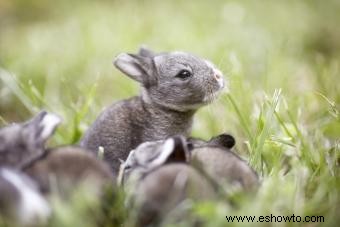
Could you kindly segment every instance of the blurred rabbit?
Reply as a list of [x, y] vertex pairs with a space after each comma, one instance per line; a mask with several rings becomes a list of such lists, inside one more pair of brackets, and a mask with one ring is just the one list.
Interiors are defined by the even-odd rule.
[[44, 194], [48, 194], [56, 190], [64, 196], [70, 193], [79, 186], [83, 186], [95, 193], [100, 194], [107, 186], [112, 186], [114, 182], [112, 173], [109, 167], [105, 162], [98, 159], [88, 151], [76, 146], [64, 146], [51, 149], [47, 149], [44, 156], [28, 164], [21, 169], [37, 182], [41, 190]]
[[221, 184], [225, 183], [237, 186], [241, 186], [243, 189], [248, 190], [256, 189], [259, 183], [259, 180], [256, 172], [243, 160], [236, 154], [229, 150], [234, 146], [235, 142], [233, 137], [227, 134], [222, 134], [212, 138], [208, 141], [201, 140], [193, 138], [188, 139], [188, 142], [192, 148], [191, 153], [191, 163], [198, 168], [199, 168], [208, 174], [216, 183]]
[[141, 84], [141, 94], [132, 98], [115, 103], [102, 112], [101, 114], [87, 131], [81, 141], [81, 146], [96, 152], [100, 146], [104, 148], [104, 158], [111, 166], [115, 176], [118, 172], [120, 163], [119, 159], [125, 160], [131, 150], [136, 148], [141, 142], [165, 139], [170, 136], [179, 134], [187, 136], [190, 133], [194, 114], [201, 107], [213, 101], [224, 86], [224, 81], [222, 73], [209, 62], [205, 60], [184, 52], [155, 53], [142, 47], [137, 54], [131, 54], [123, 53], [117, 56], [113, 64], [121, 71], [132, 79], [135, 80]]
[[9, 226], [37, 226], [47, 221], [47, 219], [51, 213], [51, 210], [48, 203], [42, 196], [38, 190], [37, 185], [28, 177], [24, 174], [16, 170], [10, 168], [2, 167], [0, 169], [0, 219]]
[[72, 189], [83, 183], [88, 182], [96, 189], [101, 189], [103, 185], [112, 185], [113, 181], [113, 176], [109, 167], [104, 161], [98, 159], [90, 152], [82, 148], [75, 146], [66, 146], [49, 149], [45, 149], [45, 143], [53, 134], [56, 127], [60, 124], [61, 120], [57, 115], [43, 111], [35, 116], [30, 121], [23, 123], [12, 124], [4, 128], [0, 129], [0, 166], [9, 166], [23, 171], [28, 174], [31, 178], [37, 182], [40, 189], [43, 193], [50, 193], [53, 185], [58, 188], [61, 193], [66, 194]]
[[[183, 137], [174, 137], [163, 141], [147, 142], [142, 144], [130, 153], [128, 158], [121, 166], [119, 177], [119, 183], [123, 185], [134, 205], [138, 210], [138, 216], [137, 221], [139, 226], [144, 226], [160, 222], [167, 215], [179, 207], [181, 203], [188, 200], [201, 201], [215, 198], [215, 191], [211, 184], [194, 169], [188, 164], [189, 158], [189, 154]], [[182, 218], [185, 213], [181, 211], [178, 218]]]
[[22, 123], [14, 123], [0, 129], [0, 166], [5, 166], [18, 167], [18, 168], [26, 162], [29, 162], [34, 159], [40, 156], [44, 153], [45, 143], [54, 132], [55, 128], [60, 124], [61, 120], [58, 116], [53, 114], [49, 114], [45, 111], [42, 111], [30, 120], [26, 122]]

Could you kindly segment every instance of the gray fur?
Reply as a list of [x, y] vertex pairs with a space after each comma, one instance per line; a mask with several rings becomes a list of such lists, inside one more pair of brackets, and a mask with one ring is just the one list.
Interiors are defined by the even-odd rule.
[[[161, 140], [171, 136], [179, 134], [188, 136], [190, 132], [194, 115], [198, 108], [211, 102], [223, 87], [223, 83], [222, 74], [208, 62], [204, 60], [187, 53], [181, 52], [160, 53], [156, 54], [149, 50], [142, 48], [138, 54], [121, 54], [115, 59], [114, 64], [117, 68], [131, 78], [137, 81], [141, 84], [142, 90], [140, 95], [132, 98], [115, 103], [102, 112], [84, 136], [80, 145], [96, 153], [100, 146], [104, 148], [104, 155], [105, 159], [111, 166], [114, 174], [116, 175], [120, 164], [119, 159], [125, 160], [131, 150], [135, 148], [141, 143], [146, 141]], [[175, 76], [182, 70], [188, 70], [193, 76], [184, 80]]]
[[42, 111], [30, 120], [26, 122], [22, 123], [17, 123], [11, 124], [5, 127], [0, 129], [0, 166], [20, 167], [22, 165], [26, 162], [28, 162], [32, 159], [41, 155], [44, 151], [45, 144], [49, 137], [53, 134], [56, 127], [61, 121], [59, 117], [53, 114], [50, 114], [44, 111]]
[[28, 174], [38, 184], [40, 191], [46, 194], [52, 192], [51, 184], [55, 185], [63, 195], [67, 195], [72, 189], [85, 183], [91, 182], [90, 186], [95, 186], [94, 190], [100, 192], [103, 187], [107, 185], [112, 185], [114, 179], [110, 168], [106, 162], [98, 159], [95, 155], [84, 149], [76, 146], [67, 146], [50, 149], [45, 149], [45, 144], [48, 138], [52, 136], [56, 127], [61, 121], [57, 115], [43, 111], [25, 123], [12, 124], [4, 128], [0, 129], [0, 166], [14, 168], [22, 171]]
[[51, 212], [50, 207], [47, 202], [42, 196], [39, 192], [36, 184], [29, 177], [22, 173], [16, 170], [10, 168], [6, 168], [2, 167], [0, 170], [0, 219], [5, 222], [9, 226], [36, 226], [46, 221], [49, 216]]
[[98, 159], [91, 153], [79, 147], [73, 146], [65, 146], [47, 150], [43, 156], [23, 168], [24, 172], [37, 182], [40, 190], [43, 194], [49, 194], [53, 192], [53, 189], [60, 193], [62, 196], [66, 197], [80, 186], [83, 186], [93, 193], [100, 196], [100, 195], [107, 186], [111, 186], [113, 183], [113, 176], [109, 167], [106, 163]]
[[126, 183], [124, 182], [130, 178], [133, 178], [129, 181], [138, 181], [150, 172], [165, 164], [169, 163], [176, 162], [188, 163], [190, 159], [190, 154], [185, 143], [184, 137], [178, 136], [165, 140], [145, 142], [139, 145], [136, 149], [131, 151], [126, 161], [121, 164], [120, 169], [118, 180], [118, 184], [122, 185]]
[[236, 154], [230, 150], [234, 146], [235, 142], [232, 136], [225, 134], [220, 135], [212, 138], [208, 141], [197, 139], [189, 139], [190, 143], [193, 143], [193, 148], [191, 151], [192, 163], [204, 171], [216, 182], [222, 185], [224, 184], [231, 185], [242, 186], [240, 187], [246, 190], [252, 190], [257, 188], [259, 184], [259, 180], [256, 172], [242, 159]]
[[[256, 189], [259, 183], [258, 177], [256, 173], [246, 162], [229, 149], [235, 144], [233, 137], [227, 134], [222, 134], [212, 138], [208, 141], [195, 138], [189, 138], [183, 146], [187, 146], [191, 144], [190, 158], [183, 159], [183, 162], [191, 163], [196, 168], [201, 171], [217, 185], [226, 185], [241, 186], [242, 189], [249, 190]], [[153, 163], [157, 156], [160, 156], [162, 152], [162, 146], [164, 145], [164, 141], [154, 141], [141, 144], [135, 150], [130, 153], [129, 157], [123, 165], [127, 165], [129, 169], [125, 175], [129, 175], [129, 172], [135, 172], [144, 174], [155, 168], [154, 167]], [[139, 179], [140, 175], [135, 178]], [[185, 139], [181, 137], [183, 141]]]
[[202, 177], [198, 171], [197, 171], [189, 165], [181, 163], [173, 163], [162, 166], [156, 170], [151, 172], [141, 181], [136, 188], [135, 201], [136, 205], [139, 206], [139, 213], [137, 221], [139, 226], [147, 226], [152, 223], [156, 223], [166, 218], [177, 219], [185, 219], [187, 210], [183, 207], [180, 209], [181, 204], [186, 200], [193, 201], [204, 201], [216, 199], [216, 191], [206, 178]]
[[[188, 164], [189, 160], [188, 151], [183, 137], [170, 138], [165, 141], [161, 141], [145, 142], [132, 151], [127, 159], [121, 166], [120, 178], [129, 199], [133, 201], [133, 205], [137, 207], [138, 213], [137, 221], [139, 226], [146, 226], [157, 223], [171, 212], [173, 212], [181, 203], [187, 199], [191, 199], [195, 201], [209, 200], [215, 198], [216, 193], [213, 187], [206, 178], [202, 177], [198, 171]], [[181, 211], [180, 217], [175, 218], [182, 218], [186, 215]]]

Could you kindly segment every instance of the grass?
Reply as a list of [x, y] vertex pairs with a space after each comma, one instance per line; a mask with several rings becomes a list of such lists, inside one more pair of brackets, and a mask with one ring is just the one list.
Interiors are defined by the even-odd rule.
[[[339, 112], [340, 94], [339, 90], [340, 78], [340, 31], [338, 27], [340, 5], [338, 1], [264, 1], [261, 5], [256, 1], [152, 1], [59, 1], [55, 3], [40, 1], [3, 0], [0, 5], [0, 125], [26, 119], [41, 109], [56, 112], [64, 118], [64, 122], [51, 142], [52, 145], [75, 143], [103, 108], [112, 102], [138, 94], [138, 85], [113, 68], [111, 61], [120, 52], [135, 52], [141, 44], [146, 44], [157, 51], [180, 50], [192, 52], [211, 60], [223, 71], [230, 84], [229, 93], [225, 93], [213, 104], [200, 110], [195, 120], [193, 135], [205, 138], [224, 132], [233, 133], [237, 142], [236, 151], [257, 170], [261, 178], [261, 187], [256, 195], [235, 194], [236, 208], [231, 208], [224, 197], [216, 203], [196, 204], [187, 222], [175, 224], [179, 226], [186, 226], [198, 217], [207, 221], [207, 226], [241, 225], [236, 222], [228, 224], [225, 215], [324, 215], [325, 223], [264, 223], [268, 226], [336, 226], [339, 220], [340, 198], [340, 119]], [[91, 226], [98, 222], [95, 214], [89, 216], [87, 207], [93, 204], [82, 197], [77, 197], [69, 203], [54, 203], [56, 213], [49, 226]], [[130, 223], [126, 215], [121, 197], [111, 199], [112, 203], [106, 204], [106, 214], [103, 225], [117, 226], [119, 222]], [[263, 223], [242, 223], [251, 226], [263, 226]]]

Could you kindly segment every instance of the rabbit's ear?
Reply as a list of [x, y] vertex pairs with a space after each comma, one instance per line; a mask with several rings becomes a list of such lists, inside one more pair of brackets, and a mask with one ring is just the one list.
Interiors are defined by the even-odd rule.
[[47, 113], [46, 111], [42, 111], [29, 121], [25, 123], [24, 130], [26, 129], [27, 130], [27, 134], [32, 140], [37, 142], [39, 143], [43, 143], [49, 138], [52, 136], [57, 126], [61, 123], [61, 119], [60, 117], [56, 115], [51, 113]]
[[188, 162], [189, 160], [189, 152], [183, 137], [178, 136], [174, 136], [176, 137], [169, 138], [164, 142], [161, 153], [160, 154], [153, 162], [154, 165], [161, 165], [166, 163], [175, 162]]
[[153, 79], [153, 66], [152, 59], [150, 58], [139, 55], [129, 54], [125, 53], [121, 53], [123, 54], [118, 55], [114, 61], [114, 64], [118, 69], [131, 78], [141, 83], [146, 86], [148, 86], [151, 82], [152, 77]]
[[156, 54], [154, 53], [156, 52], [154, 52], [146, 47], [147, 46], [141, 46], [139, 50], [138, 55], [145, 57], [153, 58]]
[[167, 162], [188, 162], [190, 158], [189, 159], [190, 152], [189, 154], [188, 146], [183, 136], [176, 136], [172, 138], [174, 142], [174, 146], [173, 150], [171, 154], [167, 159]]
[[223, 134], [219, 135], [210, 139], [208, 142], [211, 145], [215, 145], [224, 147], [230, 149], [235, 145], [235, 141], [234, 137], [228, 134]]

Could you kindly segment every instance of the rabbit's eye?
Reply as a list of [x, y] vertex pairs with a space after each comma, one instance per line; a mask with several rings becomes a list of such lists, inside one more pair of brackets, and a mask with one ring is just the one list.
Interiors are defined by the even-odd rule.
[[192, 73], [190, 71], [186, 70], [181, 70], [176, 76], [176, 77], [181, 79], [184, 80], [185, 80], [191, 77], [192, 75]]

